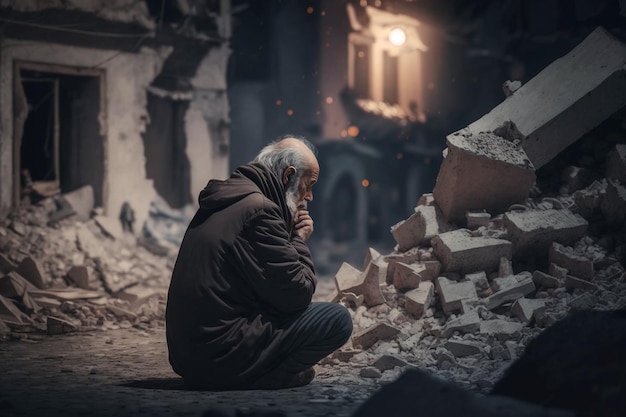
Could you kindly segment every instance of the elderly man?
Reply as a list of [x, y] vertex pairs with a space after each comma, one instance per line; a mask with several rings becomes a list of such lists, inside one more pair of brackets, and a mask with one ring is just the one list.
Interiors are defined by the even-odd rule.
[[240, 167], [225, 181], [211, 180], [199, 196], [199, 208], [188, 228], [180, 248], [169, 290], [166, 315], [166, 329], [170, 364], [190, 389], [275, 389], [307, 385], [314, 377], [313, 365], [345, 343], [352, 333], [352, 322], [348, 311], [340, 304], [311, 302], [317, 283], [312, 258], [305, 242], [313, 232], [313, 222], [306, 208], [306, 202], [313, 200], [312, 187], [318, 179], [319, 169], [314, 147], [303, 138], [288, 136], [265, 146], [252, 163]]

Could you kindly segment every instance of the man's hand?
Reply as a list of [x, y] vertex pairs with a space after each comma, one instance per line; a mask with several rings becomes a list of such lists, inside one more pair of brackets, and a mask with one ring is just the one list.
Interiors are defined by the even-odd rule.
[[294, 217], [295, 231], [301, 239], [305, 241], [309, 238], [312, 233], [314, 228], [313, 225], [314, 223], [307, 209], [300, 206], [296, 212]]

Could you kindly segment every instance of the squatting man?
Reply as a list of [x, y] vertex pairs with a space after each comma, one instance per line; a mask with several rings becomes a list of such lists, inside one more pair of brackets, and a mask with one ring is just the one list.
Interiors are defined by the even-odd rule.
[[314, 146], [303, 137], [285, 136], [265, 146], [251, 163], [238, 167], [227, 180], [211, 180], [199, 194], [199, 208], [189, 225], [180, 248], [169, 289], [166, 314], [166, 332], [170, 365], [190, 389], [275, 389], [307, 385], [315, 376], [313, 365], [346, 343], [352, 332], [352, 320], [346, 308], [336, 303], [310, 302], [317, 283], [313, 261], [306, 242], [313, 231], [313, 221], [306, 207], [313, 198], [312, 188], [318, 178], [320, 170]]

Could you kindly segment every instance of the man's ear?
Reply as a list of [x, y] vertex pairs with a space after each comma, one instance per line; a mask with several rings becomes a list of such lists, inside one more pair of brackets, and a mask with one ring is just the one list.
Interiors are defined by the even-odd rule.
[[291, 177], [295, 174], [296, 170], [295, 167], [291, 166], [289, 166], [283, 171], [283, 175], [282, 179], [283, 185], [287, 185]]

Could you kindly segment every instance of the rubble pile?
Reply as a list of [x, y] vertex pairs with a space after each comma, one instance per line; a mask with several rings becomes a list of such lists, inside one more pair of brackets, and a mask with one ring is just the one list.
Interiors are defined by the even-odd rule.
[[[336, 289], [328, 300], [344, 303], [353, 315], [355, 332], [349, 344], [325, 361], [340, 366], [361, 367], [360, 377], [392, 382], [406, 367], [426, 368], [469, 389], [487, 392], [503, 371], [539, 333], [574, 310], [587, 309], [605, 310], [626, 308], [626, 115], [624, 97], [597, 102], [606, 89], [623, 89], [626, 48], [599, 28], [569, 55], [556, 61], [524, 86], [508, 93], [504, 102], [484, 118], [448, 136], [444, 157], [433, 193], [423, 195], [411, 215], [390, 228], [397, 245], [392, 253], [381, 254], [369, 248], [361, 270], [345, 262], [335, 275]], [[585, 112], [572, 110], [580, 105], [579, 96], [594, 107]], [[568, 80], [562, 79], [563, 66], [568, 68]], [[587, 81], [572, 85], [580, 77]], [[601, 76], [592, 70], [602, 67]], [[557, 103], [549, 103], [548, 97], [554, 97]]]
[[0, 225], [0, 339], [21, 338], [37, 338], [40, 333], [57, 334], [80, 330], [103, 330], [135, 326], [141, 330], [162, 325], [164, 319], [165, 299], [173, 262], [172, 256], [159, 256], [139, 245], [132, 234], [125, 234], [117, 220], [105, 217], [93, 209], [91, 218], [78, 215], [84, 207], [74, 199], [77, 195], [87, 194], [84, 189], [72, 194], [47, 198], [36, 204], [15, 212]]

